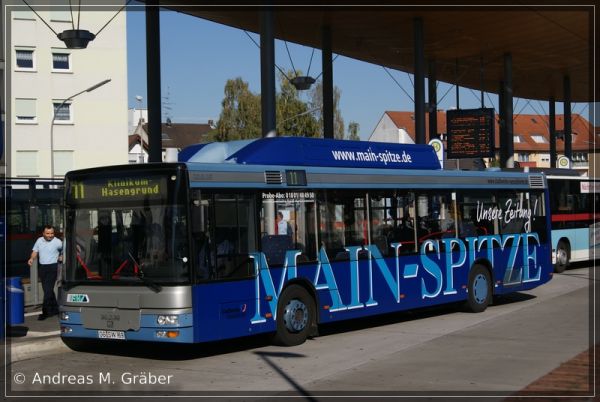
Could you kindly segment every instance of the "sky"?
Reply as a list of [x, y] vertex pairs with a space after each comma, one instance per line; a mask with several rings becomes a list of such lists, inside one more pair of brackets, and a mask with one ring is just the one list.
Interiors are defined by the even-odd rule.
[[[162, 117], [164, 122], [168, 116], [175, 123], [205, 123], [209, 120], [217, 121], [220, 113], [224, 86], [228, 79], [240, 77], [247, 82], [254, 93], [260, 93], [260, 49], [252, 40], [259, 44], [259, 35], [172, 11], [160, 10], [161, 55], [161, 87], [163, 102], [168, 104], [169, 110], [163, 108]], [[340, 107], [346, 128], [351, 121], [359, 123], [361, 139], [367, 140], [385, 111], [414, 111], [412, 75], [396, 70], [385, 70], [380, 66], [333, 54], [333, 82], [341, 91]], [[130, 108], [146, 107], [146, 66], [145, 15], [142, 8], [129, 7], [127, 13], [128, 79], [128, 104]], [[312, 48], [288, 42], [289, 55], [284, 41], [276, 40], [275, 62], [284, 71], [292, 70], [292, 61], [295, 68], [306, 73], [310, 67], [310, 76], [316, 77], [321, 74], [321, 51], [315, 48], [311, 63]], [[548, 114], [548, 103], [514, 98], [514, 114]], [[438, 109], [448, 110], [456, 106], [455, 88], [450, 84], [438, 82]], [[461, 109], [480, 107], [480, 92], [461, 87], [459, 95]], [[493, 107], [498, 111], [497, 94], [487, 94], [484, 98], [486, 107]], [[589, 111], [585, 104], [572, 104], [572, 112], [588, 115]], [[562, 113], [562, 102], [556, 102], [556, 114]], [[308, 100], [308, 94], [301, 93], [301, 99]], [[137, 95], [143, 98], [141, 103], [135, 99]]]

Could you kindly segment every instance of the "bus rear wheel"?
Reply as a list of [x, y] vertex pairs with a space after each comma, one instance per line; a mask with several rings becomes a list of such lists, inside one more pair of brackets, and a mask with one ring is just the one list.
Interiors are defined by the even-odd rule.
[[277, 310], [277, 330], [273, 340], [274, 344], [285, 346], [294, 346], [304, 343], [308, 336], [311, 329], [315, 324], [316, 316], [315, 302], [306, 289], [298, 285], [290, 285], [281, 294]]
[[491, 302], [492, 298], [492, 288], [491, 286], [492, 282], [490, 273], [488, 269], [481, 265], [474, 265], [469, 274], [467, 308], [474, 313], [479, 313], [484, 311]]
[[561, 273], [569, 266], [570, 262], [569, 254], [570, 256], [570, 250], [569, 246], [566, 242], [561, 240], [558, 243], [556, 251], [556, 263], [554, 269], [556, 273]]

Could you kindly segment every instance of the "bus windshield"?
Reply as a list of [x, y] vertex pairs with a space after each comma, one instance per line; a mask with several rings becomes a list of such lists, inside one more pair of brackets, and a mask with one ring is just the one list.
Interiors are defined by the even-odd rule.
[[[65, 281], [70, 282], [84, 282], [139, 283], [143, 284], [154, 283], [165, 284], [189, 282], [187, 219], [185, 204], [180, 202], [185, 193], [179, 189], [177, 176], [173, 175], [171, 184], [168, 175], [161, 174], [150, 177], [147, 173], [143, 179], [135, 176], [117, 180], [109, 177], [100, 180], [97, 175], [93, 178], [67, 182], [67, 205], [66, 224], [71, 235], [67, 240]], [[148, 188], [154, 193], [148, 195], [136, 190]], [[107, 193], [106, 189], [123, 193], [115, 195], [110, 194], [103, 198]], [[125, 196], [125, 192], [135, 194]]]

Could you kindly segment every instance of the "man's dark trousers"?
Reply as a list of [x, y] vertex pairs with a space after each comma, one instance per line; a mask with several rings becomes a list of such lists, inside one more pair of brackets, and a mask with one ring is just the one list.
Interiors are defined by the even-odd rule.
[[58, 306], [54, 290], [54, 288], [57, 278], [58, 263], [52, 264], [39, 264], [39, 275], [42, 285], [43, 292], [44, 294], [42, 310], [42, 314], [47, 315], [54, 315], [58, 314]]

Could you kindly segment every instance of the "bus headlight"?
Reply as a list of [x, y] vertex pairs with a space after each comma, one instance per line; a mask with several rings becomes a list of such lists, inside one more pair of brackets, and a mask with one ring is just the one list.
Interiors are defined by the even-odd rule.
[[64, 321], [68, 321], [69, 319], [69, 313], [64, 311], [60, 313], [60, 320]]
[[159, 315], [157, 319], [157, 323], [160, 325], [178, 325], [178, 315]]

